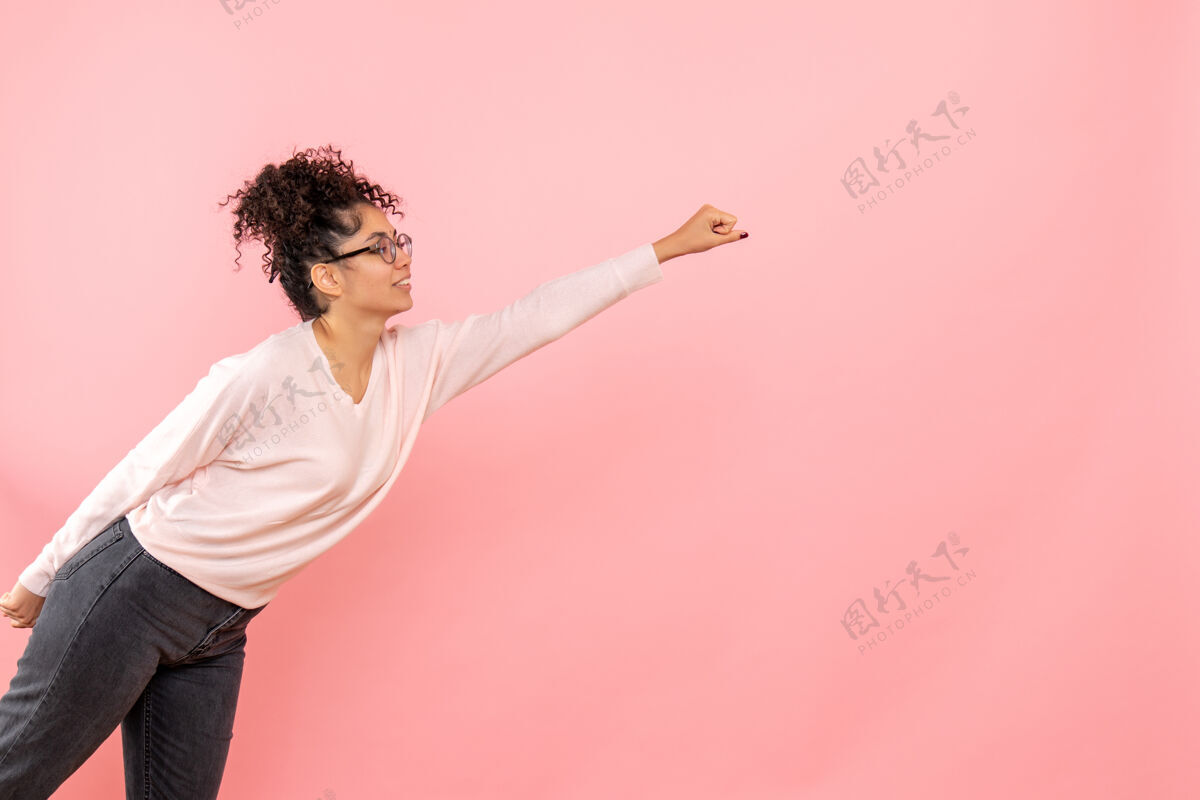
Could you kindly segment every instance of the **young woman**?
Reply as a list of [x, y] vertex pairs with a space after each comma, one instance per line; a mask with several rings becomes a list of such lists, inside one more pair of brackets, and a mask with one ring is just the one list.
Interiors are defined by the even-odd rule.
[[13, 627], [34, 627], [8, 692], [0, 700], [0, 798], [47, 798], [121, 725], [128, 796], [215, 798], [226, 763], [243, 667], [248, 624], [295, 574], [353, 530], [382, 500], [401, 472], [424, 420], [454, 397], [570, 331], [631, 293], [662, 279], [662, 262], [743, 238], [734, 217], [707, 204], [673, 234], [541, 285], [501, 310], [449, 323], [436, 319], [414, 326], [385, 326], [389, 318], [413, 308], [412, 238], [392, 227], [383, 209], [396, 210], [396, 197], [361, 176], [330, 146], [300, 152], [281, 165], [267, 165], [235, 195], [235, 244], [257, 237], [268, 246], [263, 271], [279, 281], [302, 322], [269, 336], [249, 351], [218, 360], [181, 403], [105, 476], [0, 600]]

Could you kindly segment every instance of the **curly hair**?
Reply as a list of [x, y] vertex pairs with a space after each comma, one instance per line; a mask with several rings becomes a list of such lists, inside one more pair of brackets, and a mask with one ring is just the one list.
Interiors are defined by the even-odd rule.
[[368, 202], [405, 216], [396, 209], [401, 200], [353, 171], [353, 161], [343, 162], [340, 150], [329, 145], [299, 152], [294, 148], [292, 158], [280, 165], [268, 164], [261, 169], [253, 182], [245, 181], [244, 187], [217, 204], [224, 207], [230, 200], [240, 199], [235, 209], [234, 235], [237, 252], [235, 271], [240, 271], [241, 243], [249, 239], [260, 239], [267, 247], [262, 269], [272, 283], [278, 277], [290, 303], [304, 321], [318, 317], [328, 310], [328, 298], [309, 285], [311, 265], [336, 256], [338, 248], [361, 228], [362, 220], [352, 207], [359, 202]]

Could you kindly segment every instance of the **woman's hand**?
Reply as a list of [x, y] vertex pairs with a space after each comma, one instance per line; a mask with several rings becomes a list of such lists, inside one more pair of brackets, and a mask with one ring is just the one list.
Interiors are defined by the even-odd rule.
[[12, 590], [0, 597], [0, 611], [12, 619], [11, 627], [19, 628], [32, 627], [40, 613], [45, 598], [35, 594], [26, 588], [18, 581]]
[[748, 232], [733, 229], [738, 218], [706, 203], [703, 207], [676, 231], [653, 244], [657, 256], [660, 264], [677, 256], [706, 251], [719, 245], [739, 240], [748, 236]]

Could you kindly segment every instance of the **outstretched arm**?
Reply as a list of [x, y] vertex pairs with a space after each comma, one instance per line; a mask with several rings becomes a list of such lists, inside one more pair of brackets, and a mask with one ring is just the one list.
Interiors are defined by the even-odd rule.
[[646, 243], [621, 255], [543, 283], [502, 309], [486, 314], [472, 314], [462, 320], [447, 322], [437, 319], [401, 331], [404, 339], [401, 345], [407, 359], [416, 359], [409, 367], [417, 370], [415, 390], [426, 403], [422, 419], [426, 419], [438, 408], [517, 361], [561, 337], [635, 291], [664, 279], [653, 245]]
[[745, 236], [733, 229], [736, 218], [707, 204], [675, 232], [651, 244], [644, 244], [619, 256], [544, 283], [504, 308], [488, 314], [473, 314], [462, 320], [448, 323], [437, 319], [399, 331], [404, 338], [401, 349], [417, 362], [409, 365], [418, 379], [415, 389], [425, 403], [422, 419], [427, 419], [434, 411], [511, 364], [559, 338], [637, 290], [664, 279], [660, 264], [681, 255], [700, 252]]

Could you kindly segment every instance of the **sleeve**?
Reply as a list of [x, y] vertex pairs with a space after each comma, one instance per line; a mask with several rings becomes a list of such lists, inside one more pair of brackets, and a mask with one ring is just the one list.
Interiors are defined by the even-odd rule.
[[637, 290], [662, 280], [663, 272], [652, 244], [647, 242], [619, 256], [545, 282], [502, 309], [486, 314], [473, 314], [462, 320], [448, 323], [436, 319], [405, 330], [405, 350], [413, 356], [405, 360], [418, 369], [419, 384], [415, 387], [427, 402], [423, 420], [446, 403], [515, 362], [559, 338]]
[[45, 597], [52, 578], [70, 558], [106, 527], [143, 503], [160, 488], [188, 477], [197, 468], [213, 461], [239, 430], [244, 393], [240, 389], [242, 356], [231, 356], [214, 364], [193, 390], [106, 475], [44, 547], [38, 556], [19, 576], [20, 583], [34, 593]]

